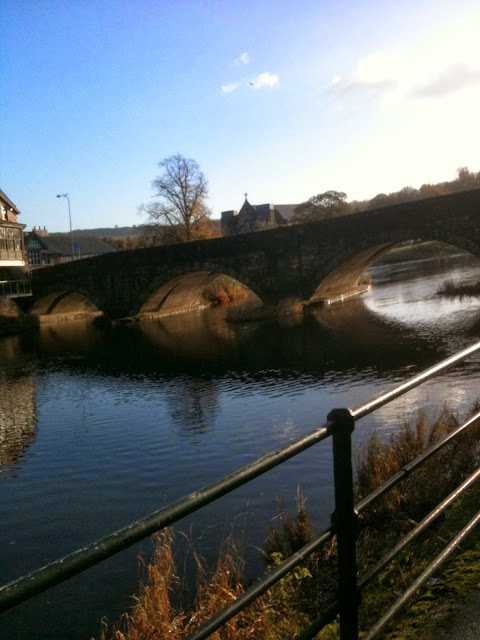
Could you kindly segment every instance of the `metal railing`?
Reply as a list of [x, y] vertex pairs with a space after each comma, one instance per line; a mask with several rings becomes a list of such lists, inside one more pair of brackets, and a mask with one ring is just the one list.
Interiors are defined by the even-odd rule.
[[27, 279], [22, 280], [10, 280], [0, 281], [0, 298], [11, 298], [16, 297], [31, 296], [32, 294], [31, 280]]
[[[322, 628], [340, 614], [340, 635], [342, 640], [358, 640], [358, 612], [361, 590], [399, 553], [423, 531], [480, 477], [480, 468], [473, 473], [405, 536], [389, 552], [361, 577], [357, 577], [355, 534], [357, 515], [386, 493], [479, 420], [480, 411], [403, 468], [359, 503], [354, 506], [351, 437], [357, 421], [412, 389], [458, 363], [480, 349], [479, 342], [428, 369], [392, 390], [353, 410], [336, 408], [328, 414], [327, 422], [296, 441], [266, 455], [231, 474], [95, 542], [10, 583], [0, 587], [0, 612], [5, 611], [100, 562], [219, 498], [330, 436], [333, 442], [335, 509], [330, 527], [251, 586], [240, 596], [188, 636], [185, 640], [202, 640], [207, 638], [261, 595], [335, 535], [337, 539], [339, 571], [338, 597], [297, 639], [309, 640], [315, 637]], [[480, 511], [445, 548], [396, 602], [366, 634], [363, 640], [372, 640], [453, 552], [480, 521]]]

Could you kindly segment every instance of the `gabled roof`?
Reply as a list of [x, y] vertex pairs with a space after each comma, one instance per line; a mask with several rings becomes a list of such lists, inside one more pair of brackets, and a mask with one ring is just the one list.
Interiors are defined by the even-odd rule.
[[[73, 238], [74, 244], [74, 252], [77, 253], [78, 251], [77, 245], [80, 244], [80, 253], [83, 255], [97, 255], [112, 252], [117, 250], [100, 238], [89, 235], [80, 235], [74, 234]], [[48, 253], [63, 255], [71, 255], [72, 249], [71, 238], [70, 234], [49, 235], [45, 236], [37, 235], [34, 231], [30, 234], [35, 237], [43, 246]]]
[[249, 203], [247, 198], [246, 198], [239, 212], [239, 214], [245, 215], [254, 213], [255, 215], [256, 211], [256, 206], [254, 206]]
[[14, 209], [17, 214], [21, 213], [20, 212], [18, 208], [16, 206], [0, 188], [0, 199], [4, 201], [10, 207]]

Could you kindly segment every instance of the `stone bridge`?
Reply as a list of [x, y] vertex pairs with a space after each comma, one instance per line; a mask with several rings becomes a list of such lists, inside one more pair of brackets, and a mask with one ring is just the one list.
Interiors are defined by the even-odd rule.
[[480, 189], [391, 206], [342, 217], [235, 236], [174, 245], [117, 252], [33, 271], [33, 296], [29, 312], [39, 315], [63, 315], [100, 311], [112, 318], [169, 313], [198, 306], [205, 287], [220, 274], [225, 274], [247, 285], [267, 305], [277, 305], [284, 299], [311, 301], [334, 298], [355, 291], [359, 279], [366, 269], [384, 253], [400, 242], [419, 239], [443, 241], [480, 257]]

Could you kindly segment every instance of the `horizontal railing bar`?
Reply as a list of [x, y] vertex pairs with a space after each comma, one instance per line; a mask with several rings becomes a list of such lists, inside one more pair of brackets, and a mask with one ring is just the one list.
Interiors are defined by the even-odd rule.
[[470, 521], [436, 558], [422, 573], [403, 594], [371, 629], [363, 638], [363, 640], [372, 640], [392, 619], [400, 609], [404, 607], [417, 591], [451, 555], [464, 539], [480, 522], [480, 511]]
[[264, 456], [216, 482], [206, 486], [159, 510], [91, 544], [49, 564], [27, 575], [0, 587], [0, 613], [106, 559], [163, 528], [194, 512], [218, 498], [264, 473], [329, 436], [332, 423], [327, 422], [299, 439]]
[[220, 611], [191, 634], [185, 637], [184, 640], [203, 640], [207, 638], [232, 618], [265, 592], [288, 573], [297, 565], [304, 560], [326, 542], [333, 537], [333, 527], [330, 527], [318, 537], [307, 544], [273, 569], [265, 576], [250, 587], [239, 597]]
[[458, 427], [415, 459], [402, 467], [402, 469], [392, 476], [382, 485], [376, 489], [358, 503], [355, 508], [359, 513], [372, 503], [391, 489], [410, 474], [432, 456], [448, 444], [466, 429], [476, 422], [480, 417], [480, 411], [468, 419], [465, 423]]
[[369, 570], [363, 576], [359, 578], [358, 585], [359, 589], [363, 589], [372, 579], [376, 577], [381, 570], [399, 553], [405, 548], [421, 533], [431, 524], [466, 490], [480, 477], [480, 467], [463, 482], [425, 517]]
[[480, 350], [480, 341], [469, 347], [427, 369], [411, 379], [392, 390], [383, 394], [352, 411], [355, 420], [359, 420], [377, 409], [402, 395], [443, 371], [457, 363], [473, 353]]

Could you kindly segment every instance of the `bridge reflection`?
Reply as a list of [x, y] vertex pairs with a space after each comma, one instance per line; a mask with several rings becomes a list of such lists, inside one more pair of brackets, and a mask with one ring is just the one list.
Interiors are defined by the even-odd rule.
[[106, 331], [83, 321], [68, 324], [60, 323], [42, 327], [38, 347], [42, 353], [56, 355], [80, 353], [85, 357], [78, 359], [66, 358], [64, 366], [90, 370], [92, 375], [121, 376], [124, 372], [153, 373], [164, 379], [176, 378], [181, 373], [208, 379], [230, 372], [243, 372], [254, 378], [262, 376], [262, 371], [280, 369], [282, 377], [290, 371], [313, 372], [318, 375], [328, 372], [363, 368], [369, 364], [380, 371], [391, 372], [393, 353], [399, 368], [416, 361], [420, 350], [425, 359], [444, 356], [446, 346], [442, 340], [416, 332], [415, 327], [392, 321], [369, 309], [361, 299], [353, 299], [342, 305], [315, 309], [306, 316], [292, 316], [275, 321], [231, 323], [225, 320], [225, 309], [219, 308], [122, 325]]

